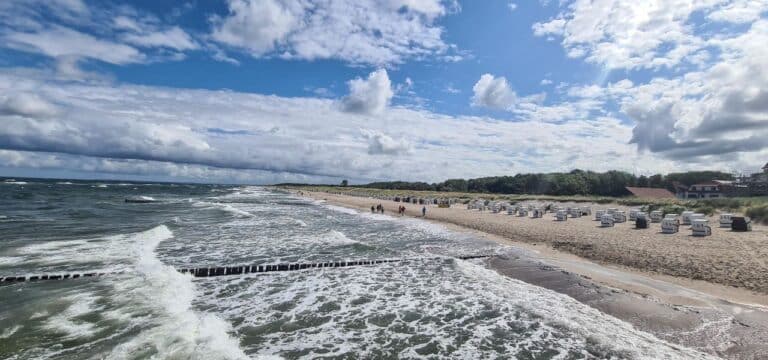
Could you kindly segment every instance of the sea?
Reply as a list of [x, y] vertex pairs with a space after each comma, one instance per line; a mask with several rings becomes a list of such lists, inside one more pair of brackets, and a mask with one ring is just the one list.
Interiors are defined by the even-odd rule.
[[[705, 357], [701, 353], [665, 342], [562, 294], [506, 277], [487, 267], [484, 259], [460, 260], [458, 256], [506, 253], [510, 248], [424, 220], [357, 211], [306, 198], [271, 187], [246, 186], [23, 179], [0, 179], [0, 277], [45, 274], [110, 273], [99, 277], [0, 284], [0, 359], [543, 359], [684, 359]], [[402, 258], [406, 261], [342, 268], [316, 268], [297, 271], [199, 278], [176, 271], [180, 268]], [[146, 202], [125, 202], [140, 197]]]

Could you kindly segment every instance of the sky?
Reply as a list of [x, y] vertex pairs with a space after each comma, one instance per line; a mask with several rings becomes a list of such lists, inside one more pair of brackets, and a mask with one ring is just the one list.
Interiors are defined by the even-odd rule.
[[389, 180], [426, 181], [579, 169], [599, 171], [622, 170], [639, 175], [701, 169], [746, 173], [757, 172], [768, 160], [768, 0], [519, 0], [515, 1], [393, 0], [220, 0], [177, 1], [4, 0], [0, 2], [0, 176], [265, 184], [283, 182], [337, 183], [346, 178], [353, 184]]

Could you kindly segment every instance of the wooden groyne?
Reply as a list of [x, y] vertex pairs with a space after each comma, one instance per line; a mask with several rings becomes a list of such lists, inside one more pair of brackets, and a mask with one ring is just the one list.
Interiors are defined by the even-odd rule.
[[[177, 269], [180, 273], [189, 274], [195, 277], [207, 277], [230, 276], [257, 273], [295, 271], [316, 269], [339, 268], [372, 265], [388, 263], [398, 263], [421, 260], [430, 260], [443, 259], [439, 257], [432, 257], [430, 258], [412, 258], [390, 259], [333, 261], [327, 262], [304, 263], [263, 264], [259, 265], [221, 266], [185, 268]], [[16, 276], [0, 277], [0, 283], [32, 282], [50, 280], [61, 280], [98, 277], [117, 274], [126, 272], [124, 271], [117, 271], [113, 272], [84, 272], [60, 274], [51, 274]], [[493, 255], [469, 255], [454, 257], [457, 259], [465, 260], [491, 257]]]

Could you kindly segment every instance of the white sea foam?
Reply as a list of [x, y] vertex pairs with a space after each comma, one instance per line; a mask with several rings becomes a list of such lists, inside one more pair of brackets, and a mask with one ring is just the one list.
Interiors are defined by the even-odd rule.
[[29, 183], [22, 181], [3, 181], [5, 182], [0, 182], [0, 184], [4, 184], [21, 185], [25, 185]]
[[50, 265], [65, 264], [101, 263], [110, 266], [110, 270], [124, 270], [127, 264], [126, 260], [129, 254], [128, 250], [125, 245], [126, 235], [114, 235], [88, 239], [66, 240], [50, 241], [28, 245], [19, 249], [18, 252], [23, 255], [22, 262], [27, 262]]
[[[502, 276], [479, 265], [444, 259], [411, 263], [407, 266], [388, 264], [369, 267], [285, 273], [242, 279], [203, 280], [210, 292], [205, 294], [205, 301], [218, 307], [217, 312], [243, 321], [238, 331], [264, 340], [249, 347], [249, 352], [266, 355], [278, 355], [284, 352], [307, 351], [306, 359], [323, 356], [371, 358], [380, 357], [425, 358], [424, 351], [438, 351], [437, 358], [513, 358], [549, 350], [551, 358], [575, 358], [704, 359], [709, 357], [701, 353], [669, 344], [563, 295]], [[259, 298], [260, 306], [242, 306], [245, 299]]]
[[365, 212], [360, 212], [359, 215], [364, 218], [371, 220], [378, 221], [396, 221], [399, 219], [396, 217], [384, 214]]
[[322, 206], [328, 209], [338, 212], [339, 212], [347, 214], [356, 215], [359, 213], [357, 211], [349, 208], [334, 205], [328, 204], [322, 204]]
[[85, 338], [93, 336], [99, 329], [98, 325], [78, 318], [82, 316], [103, 309], [97, 303], [98, 297], [88, 292], [82, 292], [71, 296], [65, 297], [63, 301], [69, 303], [66, 309], [46, 319], [44, 327], [55, 332], [64, 334], [65, 338]]
[[360, 242], [349, 238], [343, 233], [335, 230], [332, 230], [327, 233], [319, 237], [320, 241], [325, 244], [333, 246], [342, 246], [356, 244]]
[[36, 312], [31, 315], [30, 318], [32, 320], [37, 319], [48, 316], [50, 314], [46, 311], [39, 311], [41, 312]]
[[20, 325], [16, 325], [7, 328], [3, 330], [0, 334], [0, 339], [5, 339], [10, 337], [20, 329], [23, 327]]
[[197, 295], [190, 276], [179, 273], [172, 267], [163, 264], [156, 256], [155, 249], [162, 241], [172, 238], [173, 234], [166, 226], [162, 225], [135, 235], [130, 239], [135, 245], [136, 260], [135, 265], [140, 277], [126, 283], [115, 283], [121, 296], [128, 295], [126, 306], [138, 302], [153, 309], [157, 314], [156, 320], [159, 324], [143, 331], [136, 336], [114, 348], [108, 358], [113, 359], [131, 358], [148, 348], [153, 348], [157, 353], [154, 358], [217, 359], [243, 359], [247, 358], [240, 348], [237, 340], [229, 335], [230, 325], [212, 314], [198, 313], [192, 309], [192, 302]]
[[242, 217], [253, 217], [254, 214], [244, 210], [238, 208], [232, 205], [227, 203], [211, 202], [201, 201], [193, 202], [193, 206], [200, 207], [213, 207], [236, 215]]
[[6, 256], [0, 256], [0, 266], [10, 266], [19, 264], [25, 262], [25, 258], [20, 256], [14, 256], [10, 257]]

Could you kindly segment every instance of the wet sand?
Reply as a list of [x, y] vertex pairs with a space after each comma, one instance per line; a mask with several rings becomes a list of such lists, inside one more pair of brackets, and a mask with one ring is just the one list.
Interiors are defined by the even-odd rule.
[[[724, 285], [730, 281], [743, 284], [745, 280], [755, 285], [766, 286], [768, 272], [759, 273], [766, 264], [755, 257], [763, 256], [766, 251], [766, 229], [757, 225], [752, 233], [733, 233], [713, 227], [713, 236], [706, 238], [693, 238], [685, 226], [679, 234], [665, 235], [659, 233], [659, 224], [651, 224], [651, 229], [635, 230], [630, 222], [618, 224], [613, 228], [602, 229], [589, 216], [556, 223], [550, 213], [540, 220], [469, 210], [464, 207], [440, 208], [429, 205], [426, 220], [438, 222], [455, 231], [470, 231], [477, 235], [512, 247], [510, 252], [488, 259], [488, 265], [500, 273], [529, 283], [569, 295], [579, 301], [628, 322], [665, 340], [726, 358], [743, 359], [768, 359], [768, 295], [757, 291]], [[403, 203], [343, 195], [304, 192], [303, 195], [337, 205], [369, 212], [372, 204], [383, 204], [388, 214], [396, 216], [396, 209]], [[757, 263], [753, 270], [735, 269], [720, 284], [700, 280], [703, 276], [690, 276], [705, 260], [722, 267], [735, 264], [742, 267]], [[670, 263], [688, 264], [686, 268], [679, 271], [657, 271], [652, 265], [661, 263], [669, 267]], [[406, 205], [406, 215], [420, 217], [421, 205]], [[715, 277], [725, 272], [712, 270], [705, 278]], [[593, 211], [598, 208], [621, 207], [613, 205], [592, 205]], [[731, 243], [748, 238], [747, 243], [737, 247]], [[717, 242], [716, 250], [703, 248]]]

